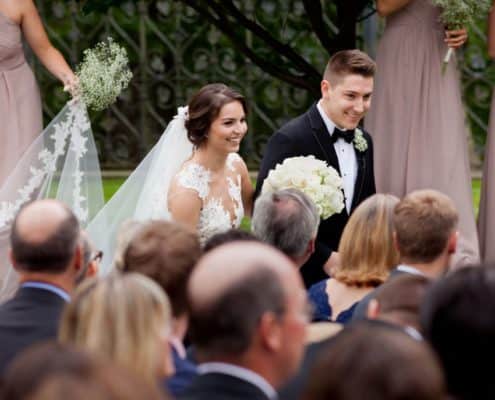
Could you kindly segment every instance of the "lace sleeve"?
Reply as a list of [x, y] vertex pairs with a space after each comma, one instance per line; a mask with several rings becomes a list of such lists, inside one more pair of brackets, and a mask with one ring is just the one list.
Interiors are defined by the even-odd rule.
[[185, 188], [195, 190], [200, 198], [204, 201], [209, 193], [210, 172], [200, 165], [198, 164], [189, 164], [183, 169], [179, 172], [177, 179], [177, 184]]

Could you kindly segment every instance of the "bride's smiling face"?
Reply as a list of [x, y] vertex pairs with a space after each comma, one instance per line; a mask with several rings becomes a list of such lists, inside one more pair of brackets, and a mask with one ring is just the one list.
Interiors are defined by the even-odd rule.
[[245, 135], [247, 131], [246, 113], [240, 101], [232, 101], [222, 106], [218, 115], [212, 122], [209, 129], [206, 142], [206, 146], [210, 148], [214, 148], [226, 153], [237, 152], [239, 149], [241, 140]]

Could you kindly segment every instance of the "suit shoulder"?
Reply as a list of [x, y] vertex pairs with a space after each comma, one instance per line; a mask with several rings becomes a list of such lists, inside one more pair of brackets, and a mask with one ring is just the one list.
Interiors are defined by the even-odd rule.
[[286, 136], [293, 139], [297, 138], [300, 135], [304, 134], [304, 132], [310, 129], [310, 125], [309, 120], [306, 114], [306, 112], [290, 120], [283, 125], [276, 133]]

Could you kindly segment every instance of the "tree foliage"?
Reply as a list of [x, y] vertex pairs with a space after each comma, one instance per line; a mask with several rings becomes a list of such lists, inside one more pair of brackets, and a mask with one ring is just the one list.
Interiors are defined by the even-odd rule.
[[[187, 5], [208, 21], [231, 40], [236, 49], [269, 74], [294, 86], [305, 89], [317, 95], [319, 92], [320, 72], [312, 65], [288, 43], [274, 36], [269, 29], [254, 19], [248, 18], [242, 11], [236, 0], [170, 0]], [[303, 8], [309, 22], [307, 29], [309, 35], [314, 35], [329, 55], [341, 50], [356, 47], [356, 24], [363, 11], [373, 1], [369, 0], [334, 0], [326, 3], [331, 3], [336, 12], [328, 19], [321, 0], [302, 0]], [[117, 7], [127, 0], [79, 0], [85, 12], [104, 12], [113, 6]], [[254, 38], [251, 42], [246, 41], [246, 31]]]

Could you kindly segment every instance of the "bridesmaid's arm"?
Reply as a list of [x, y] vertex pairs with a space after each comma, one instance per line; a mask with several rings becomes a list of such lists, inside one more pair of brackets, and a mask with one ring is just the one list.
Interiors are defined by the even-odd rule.
[[489, 56], [493, 59], [495, 59], [495, 1], [493, 1], [491, 10], [488, 19], [488, 50]]
[[32, 49], [45, 67], [67, 87], [73, 90], [77, 84], [77, 79], [62, 55], [50, 42], [42, 23], [41, 19], [35, 6], [32, 0], [19, 0], [22, 6], [22, 14], [21, 25], [24, 36]]
[[380, 16], [385, 17], [390, 15], [398, 11], [407, 5], [413, 0], [376, 0], [377, 11]]

